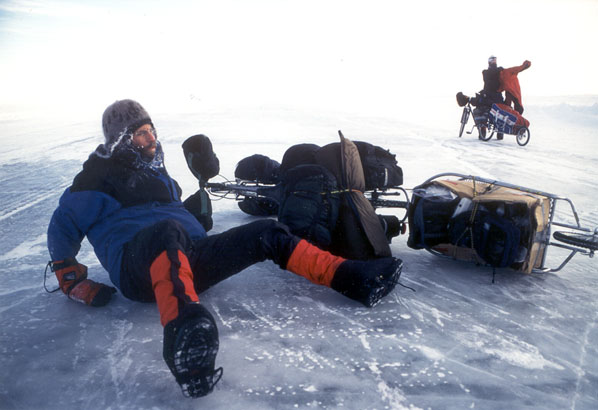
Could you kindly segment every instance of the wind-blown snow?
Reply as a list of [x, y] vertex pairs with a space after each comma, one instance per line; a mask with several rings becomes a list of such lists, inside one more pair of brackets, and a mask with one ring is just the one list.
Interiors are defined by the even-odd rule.
[[[45, 231], [59, 197], [101, 139], [100, 112], [92, 121], [49, 123], [4, 115], [0, 121], [1, 148], [0, 157], [0, 409], [187, 409], [198, 408], [247, 409], [345, 408], [358, 409], [507, 409], [598, 409], [598, 263], [578, 254], [561, 273], [527, 275], [499, 269], [494, 285], [491, 270], [406, 248], [406, 236], [393, 239], [392, 253], [405, 261], [401, 282], [415, 290], [398, 287], [378, 305], [370, 309], [280, 269], [270, 262], [258, 263], [199, 296], [215, 317], [220, 331], [220, 351], [216, 363], [224, 368], [224, 377], [210, 396], [195, 400], [184, 398], [162, 359], [162, 330], [155, 305], [131, 302], [118, 294], [108, 306], [94, 309], [71, 301], [59, 292], [50, 294], [43, 290], [43, 272], [49, 257], [45, 245]], [[151, 113], [166, 151], [166, 166], [188, 196], [195, 191], [197, 183], [186, 167], [180, 146], [188, 136], [202, 132], [210, 137], [221, 162], [221, 175], [232, 177], [235, 164], [245, 156], [259, 152], [279, 161], [289, 145], [306, 141], [322, 145], [336, 141], [339, 128], [347, 138], [380, 144], [395, 153], [405, 175], [405, 188], [412, 188], [434, 174], [449, 171], [475, 174], [571, 197], [585, 226], [598, 227], [598, 106], [595, 97], [581, 104], [564, 99], [528, 101], [525, 114], [531, 122], [531, 141], [527, 147], [518, 147], [513, 136], [484, 143], [469, 135], [457, 139], [460, 110], [452, 100], [436, 116], [431, 109], [419, 118], [401, 115], [376, 117], [351, 113], [296, 110], [277, 107], [205, 109], [178, 115]], [[254, 220], [240, 211], [233, 201], [214, 201], [215, 233]], [[109, 280], [86, 241], [77, 259], [89, 266], [90, 278], [104, 282]], [[547, 265], [556, 267], [567, 253], [551, 247]], [[48, 288], [56, 287], [56, 279], [48, 277]]]

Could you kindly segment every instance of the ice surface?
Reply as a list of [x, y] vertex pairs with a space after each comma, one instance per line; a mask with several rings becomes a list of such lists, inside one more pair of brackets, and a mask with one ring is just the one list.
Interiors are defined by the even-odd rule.
[[[99, 117], [95, 121], [47, 123], [15, 118], [0, 121], [0, 278], [0, 409], [185, 409], [200, 408], [245, 409], [346, 408], [357, 409], [508, 409], [598, 409], [598, 263], [584, 256], [576, 256], [561, 273], [526, 275], [500, 269], [493, 285], [491, 270], [409, 249], [404, 236], [394, 239], [391, 247], [394, 255], [404, 260], [403, 282], [416, 292], [399, 286], [376, 307], [367, 309], [326, 288], [316, 286], [267, 262], [257, 264], [199, 296], [218, 321], [221, 345], [216, 364], [224, 367], [224, 377], [210, 396], [195, 400], [184, 398], [162, 359], [162, 330], [155, 305], [131, 302], [119, 295], [104, 308], [90, 308], [43, 290], [43, 271], [48, 258], [45, 242], [46, 228], [61, 192], [68, 186], [84, 160], [101, 140]], [[450, 171], [481, 175], [566, 196], [573, 200], [585, 226], [598, 227], [598, 115], [596, 99], [585, 105], [567, 104], [567, 100], [526, 106], [526, 116], [531, 122], [531, 142], [520, 148], [512, 136], [484, 143], [469, 135], [457, 138], [460, 112], [453, 101], [446, 114], [433, 118], [372, 117], [350, 113], [275, 108], [214, 110], [181, 115], [152, 114], [165, 149], [167, 167], [189, 196], [198, 184], [187, 169], [180, 146], [186, 137], [200, 132], [209, 135], [221, 162], [221, 174], [232, 178], [235, 164], [245, 156], [259, 152], [279, 161], [288, 146], [302, 142], [324, 144], [337, 141], [338, 128], [351, 140], [365, 140], [392, 150], [403, 168], [406, 188], [412, 188], [434, 174]], [[254, 219], [240, 211], [233, 201], [214, 201], [215, 233]], [[88, 266], [93, 280], [109, 281], [86, 241], [77, 258]], [[547, 264], [558, 265], [565, 253], [551, 248]], [[55, 279], [49, 278], [48, 287], [56, 286]]]

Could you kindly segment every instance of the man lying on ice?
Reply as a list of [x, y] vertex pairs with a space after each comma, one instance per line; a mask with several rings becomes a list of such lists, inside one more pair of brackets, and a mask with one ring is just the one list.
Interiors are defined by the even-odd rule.
[[[269, 219], [260, 220], [209, 236], [195, 215], [201, 216], [193, 209], [187, 210], [181, 200], [181, 189], [164, 168], [164, 155], [150, 116], [140, 104], [131, 100], [120, 100], [105, 109], [102, 120], [105, 143], [98, 146], [83, 165], [83, 169], [62, 196], [50, 222], [47, 236], [52, 269], [56, 274], [60, 289], [71, 299], [93, 306], [102, 306], [108, 303], [116, 289], [87, 278], [87, 267], [76, 260], [83, 238], [87, 237], [104, 269], [108, 271], [112, 283], [129, 299], [143, 302], [156, 301], [164, 330], [163, 357], [186, 396], [198, 397], [208, 394], [221, 377], [222, 369], [214, 369], [219, 343], [216, 323], [208, 310], [199, 303], [198, 294], [255, 263], [269, 259], [284, 269], [304, 277], [317, 284], [327, 286], [367, 306], [372, 306], [393, 289], [401, 274], [402, 262], [394, 257], [383, 257], [367, 261], [348, 260], [328, 253], [291, 234], [285, 225]], [[219, 166], [214, 155], [215, 163], [199, 164], [207, 168]], [[196, 177], [206, 170], [192, 168]], [[198, 163], [187, 158], [191, 168]]]

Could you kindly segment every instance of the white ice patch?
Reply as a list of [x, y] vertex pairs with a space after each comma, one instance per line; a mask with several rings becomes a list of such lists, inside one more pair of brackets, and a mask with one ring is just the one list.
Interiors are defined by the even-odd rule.
[[436, 322], [439, 326], [444, 327], [444, 325], [442, 321], [441, 320], [441, 316], [437, 308], [432, 308], [432, 314], [433, 316], [436, 320]]
[[515, 336], [503, 333], [499, 334], [495, 334], [480, 326], [473, 326], [472, 331], [477, 332], [473, 335], [469, 334], [460, 337], [464, 345], [498, 358], [511, 364], [512, 365], [534, 370], [550, 367], [560, 370], [565, 369], [560, 365], [545, 359], [537, 347], [526, 342], [520, 340]]
[[446, 356], [436, 349], [426, 346], [418, 346], [419, 350], [428, 358], [432, 360], [437, 361], [441, 360], [445, 358], [445, 357]]
[[390, 387], [385, 382], [381, 381], [377, 384], [377, 389], [381, 396], [382, 400], [388, 403], [390, 409], [397, 410], [422, 410], [421, 408], [410, 405], [404, 405], [403, 403], [407, 400], [406, 398], [399, 389]]
[[13, 249], [2, 255], [0, 255], [0, 261], [23, 258], [23, 257], [47, 251], [46, 244], [46, 233], [31, 240], [27, 240], [21, 243]]
[[520, 342], [522, 348], [529, 350], [527, 351], [518, 350], [515, 348], [509, 350], [506, 346], [498, 348], [488, 349], [483, 349], [486, 353], [497, 357], [513, 365], [534, 370], [544, 369], [546, 367], [550, 367], [559, 370], [563, 370], [565, 367], [545, 359], [539, 352], [537, 348], [524, 342]]
[[365, 334], [361, 334], [358, 336], [363, 346], [366, 350], [371, 351], [371, 349], [370, 345], [367, 340], [367, 336]]

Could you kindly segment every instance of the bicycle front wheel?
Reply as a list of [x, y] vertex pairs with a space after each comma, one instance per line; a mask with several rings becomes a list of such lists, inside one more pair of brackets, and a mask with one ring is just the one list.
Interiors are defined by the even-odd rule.
[[459, 139], [462, 136], [464, 129], [469, 117], [469, 112], [468, 107], [464, 107], [461, 119], [461, 124], [459, 134]]

